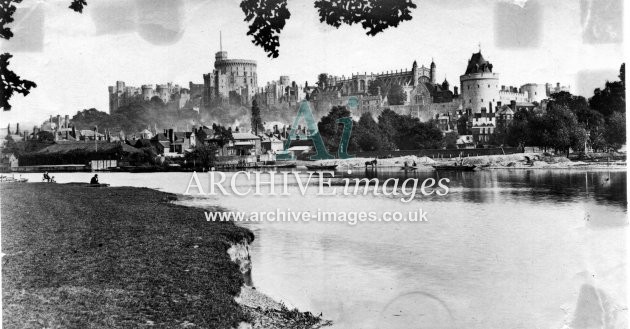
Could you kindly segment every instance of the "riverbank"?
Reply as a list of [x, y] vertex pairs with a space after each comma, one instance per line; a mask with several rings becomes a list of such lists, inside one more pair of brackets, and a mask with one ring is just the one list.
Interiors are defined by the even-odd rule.
[[[175, 195], [145, 188], [118, 187], [114, 188], [98, 188], [60, 184], [30, 183], [1, 183], [1, 192], [3, 273], [3, 323], [5, 327], [121, 328], [154, 326], [161, 327], [243, 328], [252, 327], [244, 323], [258, 323], [266, 309], [260, 305], [254, 308], [234, 300], [240, 295], [244, 280], [240, 266], [231, 260], [227, 250], [237, 244], [247, 244], [255, 239], [251, 232], [230, 222], [206, 222], [203, 210], [172, 204]], [[281, 308], [279, 312], [271, 312], [274, 323], [287, 323], [294, 327], [309, 328], [320, 319], [308, 314]]]
[[366, 164], [375, 159], [367, 158], [359, 158], [324, 160], [314, 161], [316, 162], [298, 161], [297, 166], [304, 166], [308, 164], [325, 165], [337, 165], [337, 170], [342, 170], [371, 169], [375, 168], [392, 169], [403, 169], [407, 166], [414, 166], [420, 171], [433, 170], [433, 165], [453, 165], [457, 164], [468, 165], [473, 165], [479, 168], [488, 169], [608, 169], [626, 168], [626, 160], [608, 161], [575, 161], [563, 156], [557, 156], [545, 155], [541, 153], [513, 153], [515, 154], [497, 155], [488, 155], [453, 158], [434, 159], [424, 156], [420, 157], [413, 155], [389, 158], [376, 159], [376, 165]]

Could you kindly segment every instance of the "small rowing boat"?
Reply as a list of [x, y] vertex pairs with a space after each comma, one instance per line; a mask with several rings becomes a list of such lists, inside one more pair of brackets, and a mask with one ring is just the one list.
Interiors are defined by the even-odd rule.
[[327, 170], [332, 170], [336, 169], [337, 165], [306, 165], [306, 168], [309, 170], [313, 170], [315, 171], [320, 170], [318, 171]]
[[433, 166], [436, 170], [445, 171], [474, 171], [476, 167], [475, 165], [435, 165]]

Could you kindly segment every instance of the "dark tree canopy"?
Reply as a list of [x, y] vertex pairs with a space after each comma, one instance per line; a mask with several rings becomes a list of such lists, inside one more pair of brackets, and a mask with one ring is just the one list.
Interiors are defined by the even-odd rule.
[[326, 73], [320, 73], [318, 76], [318, 80], [317, 84], [319, 88], [324, 88], [327, 82], [328, 78], [328, 74]]
[[17, 8], [15, 7], [14, 3], [21, 3], [23, 0], [12, 0], [14, 1], [6, 0], [1, 0], [3, 5], [0, 5], [0, 37], [5, 39], [9, 39], [13, 36], [13, 32], [6, 25], [14, 21], [13, 15]]
[[[412, 20], [411, 11], [417, 7], [412, 0], [315, 0], [314, 6], [318, 10], [320, 21], [337, 28], [343, 24], [350, 25], [360, 23], [368, 35], [373, 36], [390, 27], [397, 27], [402, 21]], [[287, 7], [287, 0], [242, 0], [240, 6], [245, 15], [245, 21], [249, 23], [249, 29], [247, 34], [253, 37], [252, 43], [263, 48], [269, 57], [277, 58], [279, 54], [279, 35], [291, 15]], [[5, 110], [10, 110], [9, 100], [15, 91], [27, 95], [30, 89], [36, 87], [35, 82], [20, 79], [18, 75], [8, 69], [8, 59], [12, 56], [6, 53], [2, 59], [2, 92], [0, 96], [0, 106]], [[7, 39], [12, 37], [13, 33], [6, 25], [13, 22], [13, 15], [17, 8], [12, 4], [22, 2], [22, 0], [1, 0], [2, 4], [0, 8], [0, 37]], [[72, 0], [69, 6], [74, 12], [82, 13], [87, 4], [87, 0]]]
[[29, 94], [31, 88], [35, 88], [37, 85], [31, 81], [23, 79], [15, 73], [9, 69], [9, 62], [12, 55], [8, 53], [0, 54], [0, 80], [2, 84], [0, 92], [0, 106], [4, 111], [8, 111], [12, 108], [9, 102], [14, 93], [19, 93], [25, 96]]
[[394, 84], [390, 89], [387, 96], [388, 96], [388, 103], [391, 105], [402, 105], [406, 102], [407, 95], [402, 86], [398, 84]]
[[319, 12], [320, 21], [337, 28], [344, 24], [351, 25], [361, 23], [363, 29], [367, 30], [366, 34], [372, 36], [377, 34], [390, 27], [397, 27], [402, 21], [412, 20], [411, 9], [415, 9], [416, 5], [410, 0], [315, 0], [315, 7]]
[[262, 47], [269, 56], [275, 58], [279, 56], [278, 48], [280, 45], [279, 38], [279, 34], [284, 27], [287, 21], [290, 17], [290, 13], [287, 7], [287, 0], [243, 0], [240, 5], [241, 8], [245, 14], [245, 21], [250, 23], [247, 35], [253, 36], [253, 43], [258, 46]]
[[75, 12], [82, 13], [85, 6], [87, 6], [87, 2], [84, 0], [73, 0], [70, 5], [69, 8], [75, 11]]
[[259, 132], [264, 132], [264, 128], [260, 109], [256, 100], [253, 100], [251, 110], [251, 128], [254, 135], [258, 136]]
[[380, 79], [376, 79], [370, 83], [368, 87], [368, 91], [369, 95], [375, 96], [379, 95], [379, 91], [381, 93], [385, 92], [384, 88], [384, 84], [382, 80]]

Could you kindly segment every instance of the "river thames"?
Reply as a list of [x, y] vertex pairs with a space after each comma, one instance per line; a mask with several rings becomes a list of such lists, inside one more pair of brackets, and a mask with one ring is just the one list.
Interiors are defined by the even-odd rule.
[[[590, 327], [622, 328], [627, 324], [626, 269], [628, 221], [627, 213], [626, 171], [538, 169], [534, 170], [487, 170], [475, 172], [422, 172], [405, 174], [401, 172], [380, 172], [375, 176], [382, 181], [388, 178], [450, 179], [449, 191], [445, 196], [417, 194], [411, 202], [401, 202], [400, 196], [349, 195], [323, 196], [318, 193], [318, 185], [310, 186], [302, 196], [296, 183], [287, 184], [291, 195], [197, 196], [179, 203], [205, 208], [219, 206], [226, 210], [250, 213], [286, 211], [374, 212], [378, 214], [395, 211], [406, 213], [421, 209], [426, 212], [427, 221], [365, 221], [351, 225], [347, 222], [293, 221], [264, 221], [239, 223], [254, 231], [256, 238], [250, 247], [253, 267], [253, 281], [257, 289], [292, 306], [333, 320], [335, 328], [582, 328]], [[117, 186], [142, 186], [182, 194], [189, 184], [191, 173], [104, 173], [99, 173], [100, 182]], [[54, 173], [57, 182], [90, 181], [91, 173]], [[41, 174], [23, 174], [32, 181], [41, 181]], [[207, 173], [199, 173], [200, 182], [207, 188]], [[364, 172], [350, 174], [345, 177], [363, 177]], [[252, 184], [238, 181], [239, 187]]]

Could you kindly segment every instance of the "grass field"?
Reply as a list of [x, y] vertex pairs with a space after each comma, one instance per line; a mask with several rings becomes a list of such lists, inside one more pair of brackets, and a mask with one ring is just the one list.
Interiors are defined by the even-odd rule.
[[231, 262], [226, 252], [231, 243], [253, 239], [252, 233], [229, 222], [206, 222], [202, 210], [175, 205], [168, 202], [175, 196], [162, 192], [140, 188], [96, 188], [58, 184], [34, 183], [1, 183], [1, 208], [3, 323], [3, 328], [131, 328], [142, 327], [163, 328], [184, 327], [229, 328], [250, 317], [234, 300], [243, 282], [238, 266]]

